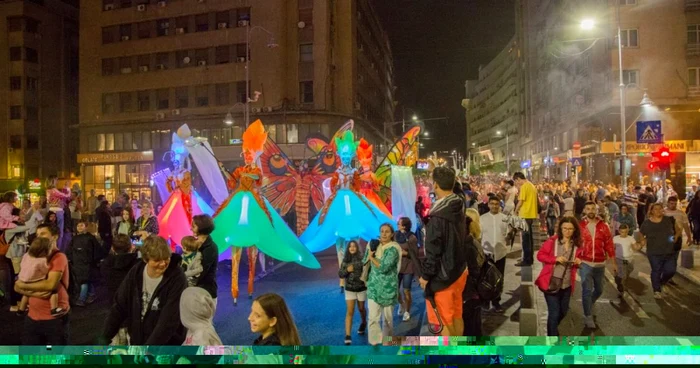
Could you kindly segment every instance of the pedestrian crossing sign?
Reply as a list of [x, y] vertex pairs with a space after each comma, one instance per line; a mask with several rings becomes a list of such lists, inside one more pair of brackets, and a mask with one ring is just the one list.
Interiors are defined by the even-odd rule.
[[636, 121], [637, 137], [637, 143], [648, 144], [663, 144], [663, 136], [661, 128], [661, 121], [656, 120], [654, 121]]

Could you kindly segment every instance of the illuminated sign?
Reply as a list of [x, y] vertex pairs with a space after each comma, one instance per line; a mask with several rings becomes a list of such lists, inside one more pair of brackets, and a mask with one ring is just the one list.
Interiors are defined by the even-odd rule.
[[84, 154], [78, 154], [78, 163], [83, 164], [112, 163], [129, 162], [136, 162], [153, 161], [153, 151], [145, 151], [143, 152], [108, 153]]

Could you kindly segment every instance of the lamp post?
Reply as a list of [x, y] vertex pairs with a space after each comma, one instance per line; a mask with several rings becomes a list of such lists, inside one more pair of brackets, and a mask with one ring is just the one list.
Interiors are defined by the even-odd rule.
[[[235, 122], [231, 113], [232, 110], [238, 106], [246, 107], [247, 105], [241, 102], [238, 102], [229, 108], [224, 120], [223, 121], [225, 124], [230, 126], [234, 124]], [[246, 124], [247, 126], [247, 121]]]
[[268, 47], [273, 48], [278, 46], [275, 41], [273, 33], [261, 26], [250, 27], [250, 23], [248, 22], [246, 33], [246, 79], [246, 97], [244, 114], [245, 124], [246, 129], [250, 123], [249, 112], [249, 103], [257, 101], [257, 95], [255, 99], [250, 99], [250, 43], [251, 33], [257, 29], [261, 30], [267, 33], [270, 37], [268, 43]]
[[[506, 172], [510, 177], [510, 162], [509, 141], [509, 133], [507, 129], [505, 133], [506, 145]], [[497, 130], [496, 134], [499, 138], [500, 137], [502, 132]]]

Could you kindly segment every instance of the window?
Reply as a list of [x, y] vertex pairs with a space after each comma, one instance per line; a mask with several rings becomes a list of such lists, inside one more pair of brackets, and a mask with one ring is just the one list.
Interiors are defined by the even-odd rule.
[[124, 150], [134, 150], [133, 143], [133, 134], [130, 132], [125, 132], [123, 135], [123, 144]]
[[124, 149], [123, 142], [123, 138], [124, 134], [122, 133], [115, 133], [114, 136], [114, 150], [117, 151], [121, 151]]
[[22, 106], [18, 105], [12, 105], [14, 106], [10, 106], [10, 119], [22, 119]]
[[22, 31], [22, 18], [20, 17], [13, 17], [7, 19], [8, 28], [8, 32], [18, 32]]
[[132, 93], [130, 92], [121, 92], [119, 95], [120, 108], [120, 112], [132, 112], [134, 107], [132, 101]]
[[313, 81], [303, 81], [305, 82], [300, 82], [300, 99], [302, 103], [313, 103], [314, 98], [313, 89]]
[[157, 105], [157, 109], [161, 110], [168, 109], [169, 109], [169, 90], [167, 89], [159, 89], [156, 91]]
[[156, 63], [157, 69], [165, 70], [168, 69], [169, 65], [170, 65], [169, 60], [169, 54], [167, 53], [157, 53], [156, 56]]
[[119, 30], [120, 40], [123, 41], [127, 41], [131, 39], [132, 33], [132, 25], [130, 24], [124, 24], [119, 26]]
[[696, 24], [692, 24], [694, 25], [688, 25], [687, 28], [687, 43], [690, 44], [696, 44], [700, 43], [700, 25]]
[[137, 64], [140, 72], [141, 71], [146, 71], [150, 70], [151, 60], [150, 61], [152, 55], [149, 54], [145, 55], [139, 55], [137, 58]]
[[[245, 60], [246, 56], [246, 44], [236, 44], [236, 56], [237, 60]], [[250, 52], [248, 55], [249, 59], [250, 57]]]
[[39, 117], [38, 110], [36, 107], [28, 106], [26, 110], [26, 116], [27, 120], [34, 120], [34, 121], [38, 120]]
[[20, 61], [22, 58], [22, 54], [21, 47], [10, 47], [9, 51], [10, 53], [10, 61]]
[[229, 104], [229, 84], [217, 84], [215, 88], [216, 98], [216, 105], [221, 106], [225, 106]]
[[623, 70], [623, 84], [627, 85], [632, 84], [640, 85], [639, 84], [639, 71], [637, 70]]
[[188, 33], [189, 25], [189, 18], [185, 16], [186, 17], [180, 17], [176, 18], [176, 33]]
[[102, 59], [102, 75], [105, 76], [113, 75], [115, 72], [115, 68], [116, 60], [112, 58], [108, 58], [106, 59]]
[[243, 21], [247, 21], [248, 26], [249, 25], [251, 20], [250, 13], [250, 8], [240, 8], [236, 9], [236, 17], [238, 24], [238, 26], [245, 26], [240, 22]]
[[170, 26], [169, 19], [161, 19], [156, 21], [156, 33], [157, 37], [166, 36], [169, 34], [169, 28]]
[[176, 107], [179, 108], [184, 108], [188, 107], [189, 104], [188, 87], [179, 87], [175, 89], [176, 101]]
[[128, 73], [132, 72], [132, 58], [128, 56], [127, 57], [123, 57], [119, 58], [119, 66], [121, 70], [122, 73]]
[[240, 81], [236, 83], [236, 102], [240, 102], [245, 103], [247, 99], [246, 82], [244, 81]]
[[105, 11], [107, 11], [115, 8], [115, 1], [117, 0], [102, 0], [103, 7], [101, 8]]
[[207, 85], [203, 85], [205, 86], [197, 86], [195, 89], [196, 103], [196, 107], [205, 107], [209, 105], [209, 96], [208, 98], [209, 89]]
[[117, 32], [117, 26], [113, 26], [111, 27], [106, 27], [102, 28], [102, 43], [104, 44], [108, 44], [116, 42], [115, 37], [115, 36]]
[[620, 5], [635, 5], [637, 4], [637, 0], [620, 0]]
[[22, 136], [20, 135], [11, 135], [10, 138], [10, 148], [15, 149], [21, 149], [22, 147]]
[[208, 14], [201, 14], [195, 16], [195, 31], [198, 32], [204, 32], [209, 31], [209, 23]]
[[215, 17], [217, 26], [217, 29], [222, 29], [229, 28], [230, 26], [230, 15], [229, 11], [224, 11], [220, 12], [217, 12]]
[[27, 77], [26, 80], [26, 87], [28, 91], [37, 91], [39, 87], [39, 82], [37, 78], [29, 77]]
[[120, 0], [120, 8], [128, 8], [132, 6], [132, 0]]
[[215, 48], [215, 60], [216, 64], [222, 64], [229, 63], [230, 61], [230, 46], [220, 46]]
[[115, 107], [116, 109], [116, 105], [117, 95], [112, 93], [108, 93], [110, 94], [103, 94], [102, 109], [102, 113], [105, 114], [111, 114], [116, 112]]
[[146, 111], [150, 110], [150, 91], [146, 90], [146, 91], [137, 91], [138, 107], [138, 111]]
[[142, 22], [137, 24], [137, 34], [139, 39], [143, 39], [150, 38], [151, 36], [152, 22]]
[[638, 30], [636, 29], [628, 29], [624, 30], [621, 30], [621, 36], [622, 46], [625, 47], [638, 47]]
[[695, 67], [693, 68], [688, 68], [688, 85], [693, 87], [697, 87], [700, 86], [700, 67]]
[[177, 51], [176, 54], [176, 58], [177, 66], [178, 68], [182, 68], [187, 67], [192, 65], [188, 50], [185, 50], [181, 51]]
[[15, 77], [10, 77], [10, 90], [21, 90], [22, 88], [22, 78], [20, 77]]
[[299, 45], [299, 52], [300, 56], [299, 58], [300, 62], [312, 62], [313, 60], [313, 44], [301, 44], [303, 45]]
[[108, 151], [114, 151], [114, 134], [112, 133], [107, 133], [109, 134], [105, 134], [105, 150]]
[[307, 9], [300, 9], [299, 12], [299, 20], [300, 22], [304, 22], [305, 26], [304, 29], [312, 29], [313, 25], [312, 26], [313, 18], [313, 10], [314, 9], [311, 8]]
[[29, 134], [31, 135], [27, 135], [26, 140], [27, 138], [26, 144], [26, 148], [29, 149], [38, 149], [39, 147], [39, 140], [37, 135], [33, 135]]
[[25, 31], [28, 33], [38, 33], [39, 31], [39, 23], [37, 20], [30, 18], [25, 18]]
[[199, 49], [195, 50], [195, 62], [196, 60], [198, 66], [202, 63], [200, 62], [204, 62], [205, 65], [208, 64], [209, 59], [208, 55], [209, 57], [208, 49]]
[[282, 124], [280, 125], [275, 125], [275, 142], [279, 144], [287, 143], [286, 125]]
[[38, 53], [36, 49], [30, 48], [25, 48], [26, 57], [26, 61], [29, 62], [34, 63], [38, 63]]

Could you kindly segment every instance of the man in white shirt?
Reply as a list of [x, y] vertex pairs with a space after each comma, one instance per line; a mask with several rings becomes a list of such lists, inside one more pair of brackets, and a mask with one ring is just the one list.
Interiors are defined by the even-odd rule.
[[[485, 255], [494, 259], [496, 268], [504, 275], [507, 251], [506, 244], [506, 237], [508, 230], [508, 226], [506, 222], [507, 216], [500, 212], [501, 211], [500, 200], [496, 197], [490, 197], [488, 201], [488, 206], [490, 211], [480, 216], [480, 220], [482, 228], [482, 245]], [[500, 304], [500, 296], [491, 301], [495, 313], [503, 313], [503, 309]]]

